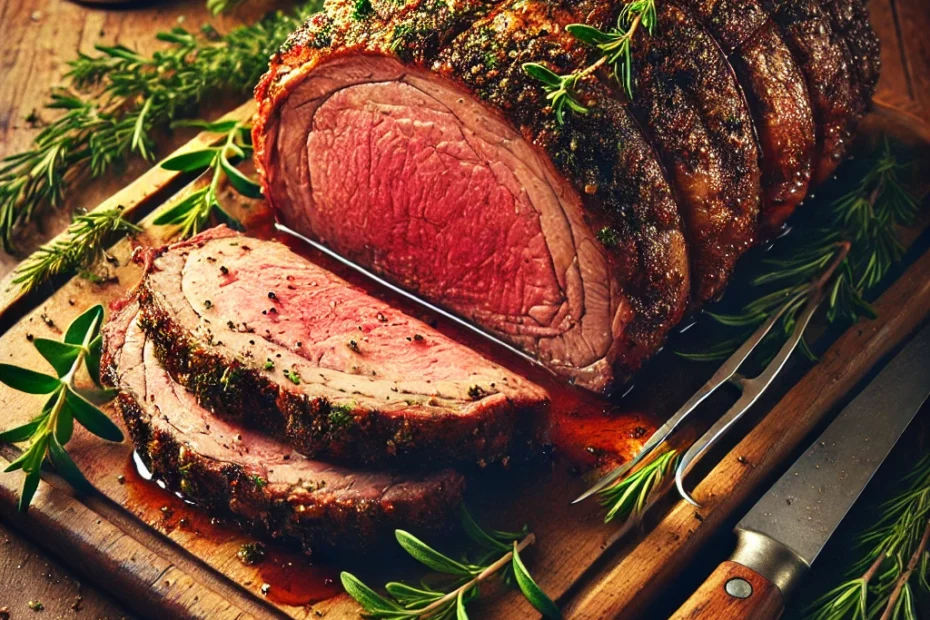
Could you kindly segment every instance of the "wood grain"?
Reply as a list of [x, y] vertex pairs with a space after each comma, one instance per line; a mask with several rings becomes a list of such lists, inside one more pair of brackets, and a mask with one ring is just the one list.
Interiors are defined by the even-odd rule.
[[[82, 4], [68, 0], [0, 0], [0, 158], [27, 150], [44, 125], [58, 117], [59, 112], [45, 109], [51, 88], [63, 84], [63, 77], [78, 52], [94, 54], [94, 45], [122, 44], [147, 54], [166, 46], [153, 37], [156, 32], [169, 30], [178, 25], [196, 30], [201, 24], [210, 23], [220, 32], [225, 32], [239, 24], [251, 23], [274, 7], [285, 9], [293, 3], [289, 0], [249, 0], [230, 14], [212, 17], [206, 9], [204, 0], [160, 0], [124, 3], [121, 7]], [[78, 209], [91, 209], [149, 169], [150, 164], [135, 158], [126, 168], [96, 180], [82, 180], [75, 185], [63, 208], [49, 211], [40, 223], [25, 230], [15, 256], [0, 251], [0, 276], [4, 275], [39, 245], [62, 231], [70, 221], [70, 213]], [[159, 152], [164, 155], [188, 140], [197, 132], [190, 130], [180, 130], [162, 137]], [[207, 106], [204, 113], [213, 117], [228, 111], [241, 102], [220, 99]], [[26, 120], [34, 111], [38, 117], [37, 123]]]
[[40, 602], [43, 607], [42, 617], [112, 620], [127, 617], [128, 612], [100, 590], [83, 579], [78, 579], [72, 570], [63, 567], [59, 561], [50, 557], [43, 551], [4, 524], [0, 524], [0, 598], [0, 612], [9, 613], [11, 618], [27, 618], [33, 614], [29, 602]]
[[[689, 599], [671, 616], [669, 620], [715, 620], [725, 618], [738, 618], [742, 620], [777, 620], [784, 611], [783, 599], [777, 587], [759, 574], [735, 562], [727, 561], [721, 564]], [[742, 580], [749, 584], [750, 589], [746, 597], [733, 596], [726, 591], [726, 584], [734, 579]]]

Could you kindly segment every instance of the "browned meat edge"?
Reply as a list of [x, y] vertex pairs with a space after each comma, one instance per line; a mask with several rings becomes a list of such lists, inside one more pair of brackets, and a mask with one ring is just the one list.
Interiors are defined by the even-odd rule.
[[[140, 457], [148, 468], [171, 489], [210, 511], [228, 514], [260, 535], [298, 539], [306, 552], [334, 549], [342, 551], [371, 548], [399, 527], [425, 531], [446, 528], [460, 502], [465, 479], [450, 469], [422, 475], [405, 475], [344, 469], [310, 461], [274, 440], [244, 428], [236, 428], [215, 418], [209, 411], [181, 400], [173, 393], [138, 394], [138, 385], [124, 378], [128, 372], [165, 373], [154, 359], [145, 358], [141, 348], [126, 351], [127, 330], [135, 329], [138, 337], [145, 338], [134, 323], [138, 306], [133, 300], [111, 317], [104, 330], [103, 378], [120, 391], [116, 402]], [[199, 442], [222, 442], [222, 448], [210, 455], [199, 452]], [[200, 427], [203, 437], [185, 434], [176, 425], [192, 428]], [[125, 353], [133, 359], [120, 360]]]

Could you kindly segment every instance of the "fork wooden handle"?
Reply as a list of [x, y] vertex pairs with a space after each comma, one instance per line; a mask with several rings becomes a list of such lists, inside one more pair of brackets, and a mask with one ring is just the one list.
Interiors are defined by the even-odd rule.
[[774, 620], [780, 617], [784, 610], [782, 594], [776, 585], [751, 569], [732, 561], [725, 561], [719, 566], [678, 611], [671, 616], [672, 620], [715, 620], [719, 619], [748, 620]]

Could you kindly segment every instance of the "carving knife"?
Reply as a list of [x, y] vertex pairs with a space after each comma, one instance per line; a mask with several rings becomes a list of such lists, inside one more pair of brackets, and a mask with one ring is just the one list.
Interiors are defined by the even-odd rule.
[[784, 609], [784, 602], [815, 560], [835, 530], [930, 394], [930, 328], [928, 324], [917, 335], [839, 415], [813, 444], [736, 526], [737, 546], [729, 560], [722, 563], [673, 616], [673, 620], [730, 618], [767, 620], [780, 617]]

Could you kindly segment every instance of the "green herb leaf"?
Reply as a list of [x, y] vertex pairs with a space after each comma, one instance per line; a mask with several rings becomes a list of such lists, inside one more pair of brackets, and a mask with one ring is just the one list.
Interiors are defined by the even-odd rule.
[[69, 441], [73, 433], [73, 416], [69, 407], [66, 406], [61, 408], [58, 414], [55, 436], [59, 444], [63, 445]]
[[519, 555], [518, 547], [518, 543], [514, 540], [513, 549], [512, 564], [515, 578], [520, 589], [523, 594], [527, 599], [544, 617], [552, 619], [561, 618], [561, 613], [559, 609], [555, 604], [539, 587], [529, 574]]
[[[37, 489], [41, 474], [41, 471], [37, 469], [28, 473], [26, 476], [23, 487], [21, 491], [20, 498], [18, 505], [18, 510], [21, 512], [26, 512]], [[5, 471], [10, 471], [9, 468]]]
[[246, 176], [231, 164], [225, 157], [221, 157], [220, 162], [228, 179], [235, 189], [241, 194], [250, 198], [257, 199], [262, 197], [261, 185]]
[[1, 382], [16, 390], [31, 394], [48, 394], [54, 392], [61, 384], [59, 379], [35, 371], [6, 364], [0, 364], [0, 382]]
[[468, 537], [484, 548], [491, 550], [508, 551], [510, 546], [494, 538], [479, 526], [463, 503], [460, 507], [460, 517], [463, 529]]
[[16, 443], [28, 440], [44, 421], [44, 416], [40, 416], [20, 426], [9, 429], [0, 433], [0, 442], [11, 443]]
[[102, 350], [102, 336], [98, 334], [88, 345], [88, 351], [85, 356], [85, 364], [88, 374], [96, 385], [101, 385], [100, 380], [100, 366]]
[[378, 613], [403, 612], [404, 610], [394, 603], [386, 599], [367, 586], [350, 573], [346, 572], [341, 572], [340, 577], [343, 587], [347, 593], [361, 605], [365, 611], [373, 614]]
[[75, 361], [80, 354], [82, 349], [80, 345], [74, 345], [44, 338], [36, 338], [33, 343], [42, 356], [50, 363], [55, 370], [59, 378], [63, 377], [71, 371]]
[[404, 550], [419, 562], [440, 573], [467, 576], [473, 575], [473, 570], [469, 567], [462, 564], [437, 551], [404, 530], [396, 530], [395, 535], [398, 542]]
[[56, 437], [52, 436], [49, 442], [49, 451], [53, 465], [58, 473], [73, 487], [81, 493], [89, 493], [93, 491], [93, 487], [80, 471], [76, 465], [61, 445]]
[[198, 119], [184, 119], [170, 123], [172, 128], [189, 127], [217, 133], [227, 133], [231, 131], [239, 125], [239, 121], [233, 120], [223, 120], [211, 122]]
[[430, 602], [438, 600], [444, 596], [444, 593], [425, 589], [416, 588], [400, 582], [389, 582], [384, 586], [388, 593], [403, 605], [418, 603]]
[[184, 153], [168, 158], [161, 162], [161, 167], [168, 170], [184, 172], [197, 172], [209, 168], [213, 163], [218, 153], [218, 149], [211, 148]]
[[102, 305], [98, 304], [87, 310], [74, 320], [69, 326], [64, 337], [64, 342], [70, 344], [82, 346], [90, 342], [96, 337], [100, 330], [104, 314], [104, 309]]
[[585, 24], [577, 23], [566, 25], [566, 31], [581, 41], [590, 45], [597, 46], [601, 44], [612, 42], [613, 38], [608, 34], [603, 32], [598, 29]]
[[524, 63], [522, 67], [525, 72], [530, 76], [548, 86], [557, 88], [561, 86], [562, 82], [562, 77], [555, 73], [543, 65], [536, 63]]
[[460, 590], [456, 599], [456, 620], [468, 620], [468, 616], [465, 609], [464, 596], [465, 590]]
[[66, 401], [76, 419], [89, 431], [95, 435], [109, 441], [118, 442], [123, 441], [123, 434], [119, 427], [103, 412], [70, 388], [66, 392]]

